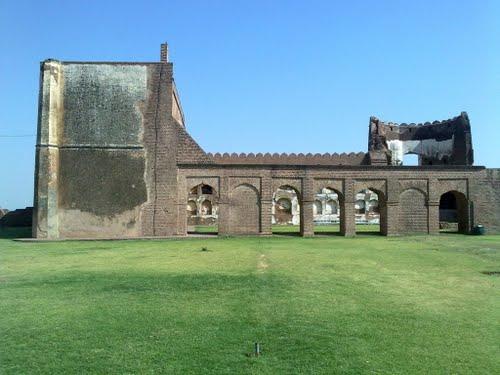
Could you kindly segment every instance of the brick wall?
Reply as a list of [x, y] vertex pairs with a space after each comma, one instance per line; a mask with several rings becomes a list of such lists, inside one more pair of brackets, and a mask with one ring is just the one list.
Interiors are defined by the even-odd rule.
[[399, 233], [428, 233], [428, 214], [426, 202], [426, 197], [424, 193], [416, 189], [408, 189], [401, 193], [399, 201]]
[[468, 198], [466, 203], [476, 207], [476, 216], [470, 219], [467, 212], [460, 213], [466, 233], [481, 220], [488, 224], [491, 232], [498, 231], [498, 197], [499, 172], [477, 168], [367, 167], [353, 168], [334, 166], [328, 168], [316, 166], [297, 166], [219, 165], [180, 166], [179, 173], [180, 182], [185, 178], [198, 182], [210, 179], [219, 179], [224, 182], [221, 192], [220, 202], [226, 207], [219, 211], [220, 234], [237, 234], [247, 231], [246, 224], [256, 228], [256, 211], [241, 209], [248, 201], [242, 197], [242, 203], [233, 199], [233, 193], [239, 184], [247, 184], [254, 187], [257, 194], [261, 201], [259, 217], [261, 234], [269, 234], [271, 230], [271, 202], [273, 191], [282, 186], [288, 186], [296, 190], [301, 207], [301, 230], [304, 235], [312, 235], [312, 206], [315, 194], [323, 187], [330, 187], [338, 193], [341, 213], [341, 233], [350, 236], [355, 234], [354, 215], [354, 198], [357, 191], [366, 188], [376, 191], [379, 195], [381, 218], [381, 233], [389, 235], [416, 233], [439, 233], [439, 198], [449, 190]]
[[245, 184], [243, 184], [236, 187], [231, 193], [229, 201], [230, 203], [228, 232], [231, 234], [260, 234], [260, 204], [259, 193], [255, 187]]

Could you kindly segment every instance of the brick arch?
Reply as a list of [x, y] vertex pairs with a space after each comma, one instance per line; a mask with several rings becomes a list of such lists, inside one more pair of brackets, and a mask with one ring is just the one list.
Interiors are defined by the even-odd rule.
[[247, 185], [253, 188], [257, 191], [259, 195], [261, 194], [260, 179], [254, 178], [243, 177], [239, 177], [237, 178], [230, 178], [229, 181], [229, 191], [233, 190], [239, 186], [243, 185]]
[[387, 190], [386, 181], [384, 180], [359, 180], [354, 182], [354, 191], [355, 195], [359, 191], [367, 189], [370, 190], [374, 192], [379, 196], [379, 201], [381, 197], [385, 200], [387, 199], [386, 188]]
[[400, 193], [399, 198], [399, 222], [400, 232], [408, 234], [419, 233], [428, 233], [428, 216], [427, 195], [419, 189], [411, 188]]
[[260, 195], [258, 189], [250, 184], [244, 183], [237, 186], [230, 192], [229, 207], [229, 218], [228, 223], [229, 229], [229, 233], [240, 234], [259, 234], [261, 226], [260, 213]]
[[186, 181], [186, 190], [188, 193], [194, 188], [201, 185], [207, 185], [213, 188], [213, 196], [218, 198], [219, 194], [219, 185], [218, 180], [219, 179], [210, 177], [208, 178], [195, 178], [191, 179], [191, 178]]
[[400, 197], [402, 196], [400, 195], [409, 190], [414, 190], [418, 191], [424, 195], [426, 199], [426, 201], [428, 200], [428, 196], [427, 191], [426, 191], [419, 187], [415, 186], [411, 186], [406, 188], [405, 188], [401, 190], [399, 195]]
[[296, 194], [299, 201], [299, 204], [302, 203], [302, 197], [301, 190], [296, 187], [292, 185], [286, 184], [285, 184], [277, 187], [274, 191], [275, 193], [278, 189], [282, 189], [284, 190], [289, 189], [293, 190]]
[[296, 193], [298, 197], [302, 198], [302, 184], [301, 180], [295, 179], [274, 179], [272, 185], [272, 189], [274, 193], [276, 190], [284, 187], [293, 189]]
[[464, 179], [439, 179], [437, 183], [433, 185], [433, 189], [430, 191], [434, 194], [431, 194], [430, 200], [439, 201], [440, 197], [447, 192], [454, 191], [463, 194], [467, 198], [469, 197], [468, 192], [467, 181]]
[[[371, 187], [369, 184], [367, 188], [367, 189], [376, 193], [378, 197], [379, 202], [381, 201], [385, 202], [386, 200], [386, 196], [385, 192], [377, 188]], [[362, 189], [355, 192], [356, 193], [360, 191], [364, 189]]]
[[344, 201], [344, 194], [338, 189], [331, 186], [331, 185], [326, 184], [324, 185], [318, 185], [320, 186], [316, 189], [316, 193], [314, 194], [319, 194], [324, 189], [328, 189], [332, 191], [338, 195], [338, 199], [339, 203]]

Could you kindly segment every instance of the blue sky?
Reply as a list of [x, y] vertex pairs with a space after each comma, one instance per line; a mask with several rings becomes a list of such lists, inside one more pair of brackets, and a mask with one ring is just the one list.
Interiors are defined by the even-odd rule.
[[[69, 60], [158, 61], [160, 42], [168, 41], [176, 79], [189, 131], [207, 152], [338, 152], [365, 151], [367, 147], [367, 128], [370, 115], [396, 122], [421, 122], [446, 119], [467, 111], [471, 120], [476, 165], [500, 168], [500, 1], [181, 1], [0, 1], [0, 104], [0, 206], [12, 209], [32, 204], [35, 136], [37, 113], [39, 62], [47, 58]], [[27, 134], [29, 137], [4, 137]]]

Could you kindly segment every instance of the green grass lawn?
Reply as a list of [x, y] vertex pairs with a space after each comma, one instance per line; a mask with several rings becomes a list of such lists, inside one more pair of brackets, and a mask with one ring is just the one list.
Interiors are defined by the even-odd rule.
[[[320, 237], [221, 238], [177, 240], [22, 243], [6, 239], [0, 240], [0, 374], [77, 374], [87, 373], [110, 374], [240, 374], [322, 374], [344, 373], [361, 374], [500, 374], [500, 313], [499, 276], [487, 276], [483, 271], [500, 271], [500, 236], [439, 235], [395, 238], [362, 235], [356, 238]], [[259, 358], [248, 356], [255, 341], [262, 343], [263, 353]]]

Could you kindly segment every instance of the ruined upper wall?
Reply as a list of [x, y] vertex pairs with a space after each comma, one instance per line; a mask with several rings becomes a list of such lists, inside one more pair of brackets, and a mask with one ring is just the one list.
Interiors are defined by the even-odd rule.
[[473, 165], [473, 154], [470, 122], [466, 112], [462, 112], [459, 116], [447, 120], [413, 124], [384, 122], [374, 117], [370, 118], [368, 147], [373, 164], [380, 164], [401, 165], [404, 154], [419, 154], [420, 165]]

